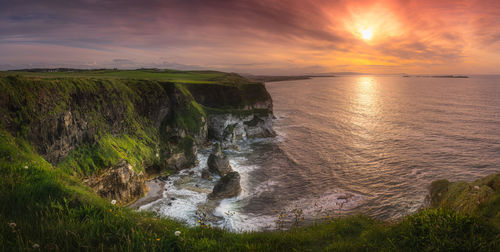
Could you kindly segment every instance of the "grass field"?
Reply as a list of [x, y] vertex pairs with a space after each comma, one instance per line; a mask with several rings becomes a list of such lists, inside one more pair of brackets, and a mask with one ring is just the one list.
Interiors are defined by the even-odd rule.
[[87, 78], [110, 79], [131, 79], [152, 80], [178, 83], [203, 84], [217, 84], [226, 85], [249, 84], [252, 82], [236, 74], [213, 71], [189, 71], [167, 70], [148, 70], [89, 70], [71, 71], [49, 72], [12, 71], [0, 71], [0, 76], [20, 75], [25, 77], [40, 78]]

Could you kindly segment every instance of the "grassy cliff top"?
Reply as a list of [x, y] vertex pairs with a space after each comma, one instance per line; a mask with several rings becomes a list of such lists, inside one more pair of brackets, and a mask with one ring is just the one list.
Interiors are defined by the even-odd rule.
[[215, 71], [189, 71], [171, 70], [167, 69], [163, 70], [153, 69], [125, 70], [113, 70], [109, 69], [97, 70], [80, 70], [76, 69], [70, 70], [51, 71], [47, 70], [38, 70], [0, 71], [0, 77], [19, 75], [29, 78], [46, 78], [50, 79], [59, 78], [82, 78], [105, 79], [131, 79], [152, 80], [179, 83], [200, 84], [216, 84], [230, 86], [236, 86], [248, 84], [253, 84], [258, 83], [249, 80], [234, 73], [227, 73]]

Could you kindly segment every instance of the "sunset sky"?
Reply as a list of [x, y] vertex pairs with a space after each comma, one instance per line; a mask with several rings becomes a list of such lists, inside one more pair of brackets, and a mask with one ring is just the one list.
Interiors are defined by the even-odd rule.
[[393, 1], [273, 0], [253, 1], [231, 0], [226, 1], [198, 0], [144, 0], [140, 1], [90, 0], [0, 0], [0, 69], [42, 67], [109, 68], [130, 68], [149, 67], [183, 69], [208, 69], [257, 74], [296, 74], [352, 71], [376, 73], [443, 74], [491, 74], [500, 73], [500, 0], [473, 1], [445, 0]]

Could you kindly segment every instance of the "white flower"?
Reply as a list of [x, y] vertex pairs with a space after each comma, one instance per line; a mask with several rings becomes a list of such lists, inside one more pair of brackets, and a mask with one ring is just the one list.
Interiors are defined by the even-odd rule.
[[12, 228], [16, 228], [17, 224], [16, 226], [16, 223], [12, 223], [14, 222], [10, 223], [9, 222], [9, 226]]
[[181, 234], [181, 232], [180, 231], [176, 231], [174, 232], [175, 236], [180, 236]]
[[480, 190], [480, 187], [476, 185], [475, 187], [474, 185], [474, 189], [479, 190]]
[[33, 244], [32, 248], [35, 249], [39, 249], [40, 247], [40, 245], [36, 243], [34, 244]]
[[114, 205], [118, 202], [117, 201], [113, 199], [112, 201], [111, 199], [111, 204]]
[[26, 165], [25, 164], [24, 169], [28, 169], [28, 166]]
[[156, 157], [159, 157], [159, 153], [156, 153]]

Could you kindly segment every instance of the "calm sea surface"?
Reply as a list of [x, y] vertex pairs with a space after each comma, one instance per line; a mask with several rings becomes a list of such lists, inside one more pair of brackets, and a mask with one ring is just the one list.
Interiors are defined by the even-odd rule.
[[[228, 152], [234, 170], [239, 171], [242, 176], [243, 194], [236, 198], [223, 200], [214, 210], [213, 224], [235, 230], [254, 230], [274, 228], [274, 222], [277, 218], [274, 210], [284, 209], [288, 211], [296, 208], [302, 210], [307, 221], [314, 221], [322, 217], [344, 215], [361, 212], [382, 219], [393, 219], [414, 212], [423, 204], [429, 184], [435, 179], [463, 180], [470, 181], [495, 172], [500, 172], [500, 76], [473, 76], [467, 79], [421, 78], [407, 78], [392, 76], [349, 76], [342, 77], [315, 78], [306, 80], [269, 83], [265, 85], [273, 98], [275, 116], [274, 127], [278, 134], [275, 139], [257, 140], [241, 143], [243, 150]], [[167, 184], [163, 199], [143, 207], [157, 212], [162, 215], [177, 218], [195, 226], [198, 217], [196, 213], [204, 203], [213, 183], [196, 178], [206, 165], [206, 160], [209, 152], [201, 150], [199, 155], [200, 165], [170, 178]], [[189, 181], [181, 179], [191, 171], [195, 171], [195, 178]]]

